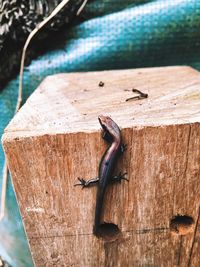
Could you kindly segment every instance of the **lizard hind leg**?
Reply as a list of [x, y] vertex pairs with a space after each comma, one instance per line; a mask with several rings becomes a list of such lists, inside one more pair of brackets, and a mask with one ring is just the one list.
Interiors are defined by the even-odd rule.
[[74, 184], [74, 186], [80, 186], [84, 187], [82, 188], [87, 187], [98, 182], [99, 180], [98, 176], [97, 178], [93, 178], [88, 180], [84, 180], [83, 178], [78, 177], [78, 179], [79, 183]]

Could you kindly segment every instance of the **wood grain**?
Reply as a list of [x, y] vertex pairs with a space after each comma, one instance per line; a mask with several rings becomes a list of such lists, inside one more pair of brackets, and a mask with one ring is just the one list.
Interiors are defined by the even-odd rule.
[[[34, 261], [36, 266], [95, 266], [118, 267], [122, 266], [139, 267], [153, 266], [158, 267], [189, 266], [196, 267], [200, 266], [200, 219], [200, 181], [200, 73], [188, 67], [157, 68], [87, 73], [61, 74], [46, 78], [6, 128], [3, 138], [3, 145], [8, 162], [17, 198]], [[90, 178], [97, 177], [100, 160], [107, 146], [101, 138], [100, 127], [97, 118], [99, 114], [110, 115], [121, 128], [124, 141], [127, 145], [127, 149], [116, 168], [116, 172], [127, 171], [129, 182], [124, 181], [120, 184], [110, 185], [106, 194], [103, 221], [117, 224], [121, 232], [120, 238], [112, 242], [96, 238], [92, 233], [96, 195], [96, 188], [92, 187], [83, 190], [79, 187], [74, 187], [77, 177]], [[187, 235], [172, 234], [169, 227], [171, 219], [178, 215], [186, 215], [192, 217], [195, 222]], [[149, 94], [149, 99], [125, 102], [126, 98], [133, 96], [132, 87]], [[102, 87], [97, 86], [101, 80], [106, 84]]]

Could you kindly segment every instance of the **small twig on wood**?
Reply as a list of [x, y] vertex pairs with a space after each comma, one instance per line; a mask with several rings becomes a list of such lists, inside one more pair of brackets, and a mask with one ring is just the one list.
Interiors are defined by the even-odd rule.
[[132, 91], [132, 92], [140, 94], [138, 96], [127, 98], [126, 101], [134, 100], [138, 100], [143, 99], [148, 97], [148, 94], [144, 93], [137, 89], [133, 88]]
[[[19, 81], [18, 96], [16, 105], [15, 114], [18, 112], [21, 106], [22, 102], [23, 82], [23, 75], [26, 52], [29, 44], [32, 39], [40, 29], [44, 27], [52, 18], [58, 14], [61, 10], [70, 0], [63, 0], [52, 12], [50, 15], [37, 25], [35, 29], [30, 33], [27, 39], [23, 48], [22, 53], [20, 68]], [[5, 162], [3, 172], [2, 188], [1, 197], [1, 203], [0, 218], [0, 222], [3, 218], [5, 213], [6, 191], [6, 187], [8, 175], [8, 167], [6, 161]], [[79, 15], [85, 6], [88, 0], [84, 0], [84, 1], [81, 6], [77, 11], [77, 15]]]

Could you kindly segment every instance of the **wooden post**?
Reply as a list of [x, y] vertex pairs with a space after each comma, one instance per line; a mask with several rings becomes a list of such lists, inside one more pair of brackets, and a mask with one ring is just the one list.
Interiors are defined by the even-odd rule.
[[[3, 144], [31, 251], [36, 266], [78, 266], [82, 267], [99, 266], [128, 266], [132, 267], [145, 266], [159, 267], [188, 266], [196, 267], [200, 266], [200, 157], [200, 73], [190, 67], [167, 67], [160, 68], [65, 74], [47, 77], [32, 95], [6, 128], [3, 138]], [[96, 187], [87, 188], [83, 190], [79, 187], [74, 187], [77, 177], [90, 178], [97, 176], [99, 163], [107, 145], [101, 138], [98, 114], [109, 115], [121, 128], [124, 141], [127, 145], [127, 149], [116, 168], [116, 172], [126, 171], [129, 182], [124, 181], [119, 184], [110, 184], [105, 199], [103, 220], [117, 225], [122, 233], [114, 240], [110, 241], [95, 237], [92, 232], [96, 197]], [[136, 88], [149, 95], [148, 99], [128, 101], [126, 99], [133, 96], [132, 88]], [[99, 86], [100, 81], [104, 82]]]

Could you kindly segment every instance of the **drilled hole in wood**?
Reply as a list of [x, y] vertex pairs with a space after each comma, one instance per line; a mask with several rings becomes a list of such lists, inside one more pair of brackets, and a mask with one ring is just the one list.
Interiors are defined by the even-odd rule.
[[172, 233], [179, 235], [185, 235], [193, 231], [194, 225], [194, 221], [192, 217], [185, 215], [180, 215], [173, 217], [170, 222], [170, 229]]
[[112, 241], [116, 240], [119, 236], [120, 232], [121, 233], [117, 225], [112, 223], [104, 223], [100, 225], [98, 231], [98, 237], [100, 237], [108, 241]]

